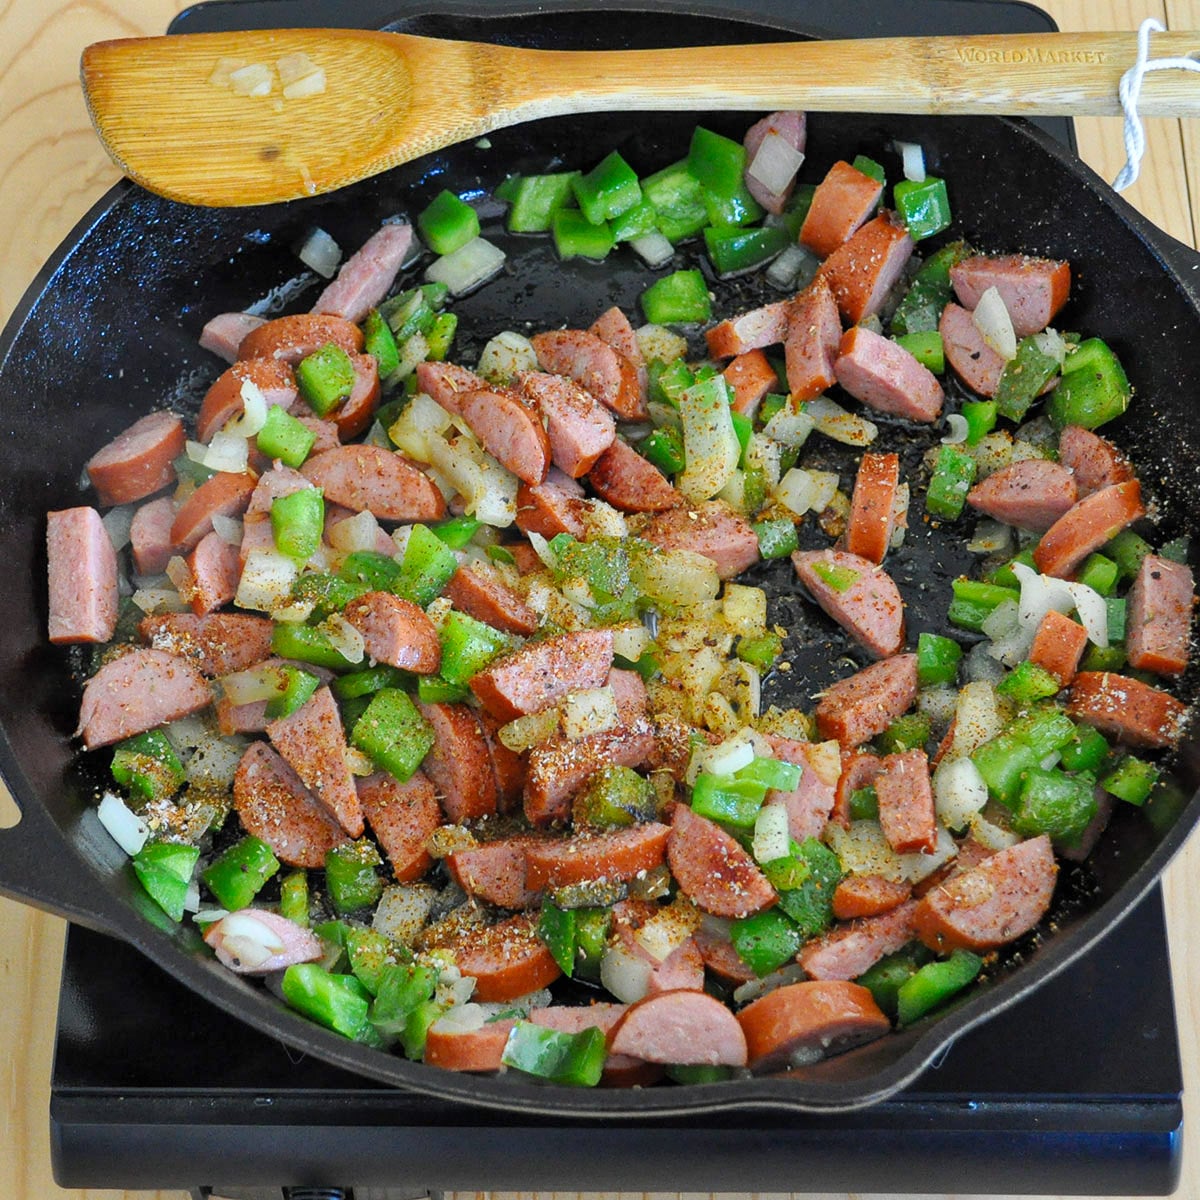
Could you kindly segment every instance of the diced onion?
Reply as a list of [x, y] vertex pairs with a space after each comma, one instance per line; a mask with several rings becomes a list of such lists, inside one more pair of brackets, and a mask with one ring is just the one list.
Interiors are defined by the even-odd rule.
[[713, 560], [694, 552], [681, 549], [647, 555], [638, 555], [632, 569], [635, 584], [644, 595], [662, 604], [688, 607], [715, 599], [720, 590], [720, 578]]
[[895, 141], [895, 148], [902, 156], [902, 168], [905, 179], [915, 182], [923, 182], [926, 178], [926, 169], [923, 149], [920, 144], [901, 141]]
[[229, 87], [232, 74], [246, 65], [245, 60], [224, 56], [219, 57], [215, 66], [207, 81], [211, 86]]
[[857, 875], [876, 874], [894, 882], [900, 882], [905, 876], [900, 858], [888, 843], [878, 822], [870, 820], [852, 821], [848, 830], [832, 822], [827, 827], [826, 834], [830, 847], [839, 858], [844, 872]]
[[260, 664], [253, 667], [223, 676], [218, 681], [225, 697], [232, 705], [239, 706], [271, 699], [279, 695], [285, 685], [285, 678], [279, 666]]
[[219, 436], [225, 436], [246, 439], [257, 435], [265, 425], [269, 408], [264, 394], [259, 386], [249, 379], [244, 379], [241, 384], [239, 391], [243, 404], [243, 411], [227, 422]]
[[1059, 333], [1052, 328], [1048, 328], [1034, 336], [1034, 342], [1040, 352], [1057, 361], [1060, 367], [1064, 366], [1068, 351], [1068, 345]]
[[958, 851], [957, 844], [946, 829], [939, 827], [937, 845], [932, 853], [923, 852], [900, 855], [899, 860], [903, 879], [914, 884], [924, 879], [957, 855]]
[[653, 967], [651, 963], [618, 944], [609, 948], [600, 961], [600, 977], [602, 985], [619, 1001], [628, 1004], [636, 1003], [647, 994]]
[[999, 851], [1018, 844], [1022, 839], [1018, 834], [1004, 829], [985, 818], [980, 814], [975, 814], [970, 821], [971, 833], [975, 840], [988, 850]]
[[378, 521], [368, 509], [336, 523], [328, 531], [329, 541], [333, 548], [344, 554], [376, 550], [380, 528]]
[[783, 477], [774, 491], [775, 499], [797, 516], [805, 516], [814, 506], [816, 486], [809, 472], [801, 468], [792, 467]]
[[777, 196], [782, 196], [792, 182], [804, 160], [804, 154], [798, 150], [783, 136], [774, 130], [768, 130], [747, 169], [747, 174], [762, 184], [766, 190]]
[[966, 546], [970, 552], [982, 554], [1002, 554], [1010, 557], [1013, 546], [1013, 527], [1001, 522], [987, 518], [977, 521], [972, 537]]
[[671, 242], [660, 232], [656, 230], [630, 240], [629, 245], [640, 258], [652, 269], [657, 269], [670, 263], [674, 257], [675, 249]]
[[991, 639], [1001, 639], [1011, 633], [1018, 627], [1020, 607], [1017, 601], [1011, 600], [1006, 600], [998, 604], [994, 610], [985, 617], [981, 624], [981, 632]]
[[865, 446], [874, 442], [878, 435], [878, 428], [874, 423], [844, 409], [825, 396], [819, 396], [806, 403], [805, 409], [813, 421], [817, 431], [835, 441], [853, 446]]
[[388, 435], [394, 444], [405, 454], [423, 463], [430, 462], [429, 443], [432, 438], [439, 438], [452, 426], [452, 416], [424, 392], [416, 392], [395, 422], [388, 429]]
[[636, 332], [638, 347], [643, 357], [647, 362], [657, 359], [667, 364], [687, 355], [687, 340], [664, 326], [650, 323], [642, 326]]
[[283, 88], [283, 96], [287, 99], [296, 99], [323, 93], [326, 89], [326, 74], [324, 68], [317, 68], [313, 72], [294, 82], [287, 85]]
[[217, 513], [212, 518], [213, 529], [221, 540], [230, 545], [240, 546], [243, 536], [243, 524], [240, 519]]
[[668, 905], [657, 908], [653, 913], [634, 933], [634, 939], [642, 949], [658, 962], [662, 962], [689, 939], [701, 925], [701, 913], [690, 901], [680, 897]]
[[114, 793], [105, 791], [97, 810], [100, 822], [125, 853], [132, 857], [141, 851], [149, 836], [149, 826], [136, 814], [129, 809], [121, 798]]
[[801, 447], [815, 427], [813, 417], [803, 408], [797, 412], [790, 411], [786, 406], [778, 412], [774, 414], [764, 427], [762, 433], [768, 438], [787, 447], [795, 449]]
[[254, 63], [232, 71], [228, 77], [229, 85], [235, 93], [248, 96], [266, 96], [272, 91], [274, 76], [270, 66], [263, 63]]
[[610, 686], [568, 693], [561, 706], [561, 721], [564, 735], [571, 740], [576, 740], [589, 734], [603, 732], [614, 728], [620, 723], [615, 696]]
[[299, 576], [300, 568], [294, 560], [273, 550], [252, 550], [247, 556], [239, 582], [235, 602], [237, 607], [269, 613], [287, 603], [294, 585]]
[[121, 505], [108, 510], [102, 518], [102, 522], [115, 551], [119, 551], [129, 544], [131, 526], [137, 505]]
[[246, 471], [249, 459], [249, 447], [245, 438], [221, 431], [216, 433], [208, 445], [190, 440], [186, 444], [186, 454], [189, 459], [213, 471], [237, 474]]
[[613, 627], [613, 654], [631, 662], [636, 662], [649, 647], [652, 640], [650, 632], [640, 622]]
[[244, 738], [222, 736], [216, 728], [206, 728], [204, 737], [195, 748], [186, 765], [187, 778], [189, 782], [216, 788], [227, 788], [231, 786], [247, 744]]
[[556, 707], [540, 712], [519, 717], [500, 727], [496, 735], [504, 746], [515, 753], [522, 753], [532, 747], [542, 743], [557, 735], [559, 731], [559, 712]]
[[268, 957], [282, 952], [285, 948], [285, 940], [272, 928], [249, 911], [240, 910], [230, 914], [222, 919], [220, 929], [227, 942], [230, 937], [244, 938], [269, 951]]
[[478, 1004], [469, 1002], [452, 1007], [432, 1024], [437, 1032], [451, 1034], [475, 1032], [483, 1028], [486, 1017], [485, 1010]]
[[922, 688], [918, 695], [918, 710], [929, 717], [936, 727], [946, 729], [954, 717], [958, 694], [956, 687], [946, 685]]
[[311, 230], [298, 252], [299, 259], [324, 278], [332, 278], [336, 272], [342, 257], [342, 251], [335, 239], [323, 229], [316, 227]]
[[537, 354], [528, 338], [514, 331], [502, 331], [487, 342], [480, 355], [476, 369], [478, 374], [492, 383], [508, 385], [520, 372], [539, 370]]
[[700, 773], [715, 775], [729, 775], [749, 765], [756, 755], [756, 742], [752, 730], [744, 729], [714, 746], [699, 746], [692, 753], [687, 773], [687, 783], [692, 784]]
[[134, 591], [131, 598], [133, 603], [142, 611], [148, 614], [189, 611], [189, 606], [174, 588], [155, 587], [153, 588], [139, 588]]
[[807, 285], [815, 275], [820, 260], [805, 247], [797, 243], [786, 247], [772, 262], [767, 268], [764, 275], [766, 282], [780, 291], [795, 291]]
[[970, 755], [985, 742], [1000, 733], [1003, 726], [1003, 718], [998, 707], [994, 688], [990, 682], [968, 682], [959, 692], [955, 712], [955, 731], [953, 740], [947, 757]]
[[1004, 644], [983, 642], [977, 644], [971, 648], [964, 661], [964, 674], [969, 681], [996, 684], [1004, 677], [1003, 659], [996, 656], [1002, 653], [1007, 659], [1011, 654], [1010, 638]]
[[372, 926], [375, 930], [404, 945], [411, 945], [423, 929], [431, 911], [435, 894], [434, 888], [426, 883], [392, 885], [385, 888], [372, 919]]
[[698, 502], [715, 497], [733, 476], [741, 456], [741, 447], [732, 423], [732, 413], [727, 396], [717, 394], [715, 387], [706, 384], [684, 390], [679, 398], [678, 404], [683, 431], [686, 464], [676, 481], [679, 489], [689, 501]]
[[754, 859], [760, 864], [787, 857], [789, 850], [788, 810], [784, 804], [774, 803], [764, 805], [756, 816], [751, 848]]
[[280, 57], [275, 61], [275, 66], [284, 87], [304, 79], [321, 68], [304, 52], [295, 52]]
[[969, 431], [969, 427], [966, 419], [962, 414], [956, 413], [947, 414], [946, 420], [948, 428], [947, 434], [941, 438], [941, 443], [954, 445], [961, 444], [966, 441]]
[[739, 584], [732, 582], [726, 582], [722, 599], [722, 612], [726, 621], [735, 632], [745, 635], [755, 635], [765, 629], [767, 618], [767, 597], [763, 589]]
[[610, 504], [597, 498], [588, 498], [579, 505], [577, 511], [586, 531], [582, 540], [589, 541], [603, 538], [624, 539], [629, 536], [628, 524], [624, 515]]
[[970, 758], [965, 756], [942, 760], [934, 772], [933, 783], [937, 815], [946, 827], [953, 830], [960, 830], [967, 824], [971, 816], [981, 810], [988, 801], [988, 789], [978, 769]]
[[1006, 361], [1013, 359], [1017, 351], [1017, 341], [1010, 314], [997, 288], [993, 285], [982, 294], [972, 315], [973, 322], [988, 345]]
[[1075, 601], [1075, 610], [1091, 641], [1100, 648], [1107, 647], [1109, 643], [1107, 606], [1104, 598], [1090, 586], [1081, 583], [1067, 582], [1066, 587]]
[[453, 296], [462, 296], [482, 285], [501, 271], [506, 260], [506, 255], [502, 250], [482, 237], [478, 236], [458, 249], [437, 259], [426, 268], [425, 281], [444, 283]]
[[361, 663], [365, 657], [365, 641], [362, 633], [352, 625], [339, 612], [329, 616], [320, 626], [326, 634], [332, 646], [336, 649], [351, 663]]

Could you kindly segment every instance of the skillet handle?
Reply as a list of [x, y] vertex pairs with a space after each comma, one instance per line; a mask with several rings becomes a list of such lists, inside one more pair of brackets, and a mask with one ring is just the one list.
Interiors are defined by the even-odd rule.
[[[113, 892], [113, 880], [106, 880], [91, 863], [112, 857], [117, 862], [121, 853], [90, 808], [79, 819], [73, 842], [38, 803], [21, 807], [9, 792], [6, 803], [0, 802], [0, 815], [15, 807], [21, 817], [15, 825], [0, 829], [0, 894], [49, 912], [102, 933], [125, 936], [122, 931], [136, 917]], [[77, 851], [75, 841], [96, 848], [90, 862]], [[0, 789], [8, 791], [2, 780]]]

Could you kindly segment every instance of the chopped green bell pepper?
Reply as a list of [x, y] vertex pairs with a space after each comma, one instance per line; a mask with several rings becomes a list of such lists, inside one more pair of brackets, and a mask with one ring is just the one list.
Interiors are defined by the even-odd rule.
[[385, 687], [376, 692], [352, 728], [351, 743], [366, 754], [374, 764], [403, 782], [412, 776], [434, 744], [434, 732], [407, 694], [395, 688]]
[[255, 836], [248, 835], [219, 855], [201, 874], [201, 878], [222, 907], [231, 911], [247, 907], [266, 883], [279, 869], [280, 863], [269, 845]]

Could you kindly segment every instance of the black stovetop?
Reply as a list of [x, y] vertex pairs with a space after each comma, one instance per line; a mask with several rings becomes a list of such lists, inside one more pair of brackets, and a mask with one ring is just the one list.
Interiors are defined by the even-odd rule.
[[[353, 1188], [378, 1200], [422, 1190], [833, 1191], [1045, 1194], [1168, 1194], [1179, 1178], [1182, 1086], [1161, 897], [1156, 890], [1089, 955], [1030, 996], [963, 1037], [910, 1090], [862, 1112], [824, 1117], [758, 1111], [621, 1124], [545, 1119], [471, 1109], [367, 1081], [295, 1052], [213, 1008], [123, 943], [72, 927], [65, 954], [50, 1114], [55, 1179], [66, 1187], [215, 1188], [224, 1196], [260, 1200], [286, 1187]], [[920, 33], [1047, 31], [1054, 26], [1040, 9], [1000, 0], [719, 0], [722, 14], [751, 13], [849, 37]], [[516, 13], [566, 7], [518, 0], [443, 0], [435, 6], [400, 0], [235, 0], [186, 10], [172, 25], [174, 31], [289, 25], [381, 25], [404, 13]], [[1073, 145], [1070, 122], [1052, 119], [1043, 125]]]

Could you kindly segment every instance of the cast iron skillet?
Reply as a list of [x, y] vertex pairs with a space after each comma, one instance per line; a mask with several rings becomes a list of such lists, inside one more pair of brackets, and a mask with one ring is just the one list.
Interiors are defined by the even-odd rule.
[[[892, 1036], [788, 1076], [634, 1092], [545, 1089], [511, 1078], [465, 1078], [354, 1045], [294, 1015], [266, 992], [219, 967], [189, 925], [173, 926], [141, 892], [123, 855], [98, 824], [92, 803], [107, 771], [105, 754], [82, 762], [73, 739], [84, 656], [46, 644], [44, 513], [89, 501], [78, 480], [90, 452], [151, 407], [170, 405], [191, 411], [222, 365], [196, 346], [200, 326], [215, 312], [241, 308], [302, 273], [292, 247], [312, 224], [322, 225], [346, 247], [359, 245], [385, 215], [419, 208], [445, 184], [468, 196], [488, 191], [509, 171], [589, 165], [615, 146], [642, 172], [683, 156], [697, 116], [624, 113], [527, 125], [492, 136], [490, 150], [466, 144], [330, 198], [267, 209], [220, 212], [182, 208], [123, 184], [86, 217], [32, 286], [0, 339], [0, 560], [8, 567], [7, 603], [0, 629], [0, 769], [23, 815], [15, 829], [0, 831], [0, 891], [127, 940], [218, 1006], [296, 1048], [378, 1080], [469, 1104], [565, 1116], [631, 1118], [742, 1107], [842, 1111], [880, 1100], [914, 1078], [956, 1035], [1005, 1007], [1078, 957], [1151, 886], [1200, 814], [1200, 745], [1188, 739], [1160, 795], [1142, 813], [1123, 805], [1087, 867], [1064, 873], [1045, 939], [1031, 937], [1008, 951], [964, 1002]], [[1024, 251], [1069, 259], [1076, 273], [1072, 299], [1059, 324], [1105, 338], [1120, 355], [1137, 387], [1136, 404], [1111, 431], [1130, 450], [1161, 513], [1163, 537], [1198, 527], [1200, 434], [1193, 402], [1200, 378], [1193, 350], [1200, 336], [1196, 256], [1149, 225], [1065, 150], [1023, 121], [835, 116], [811, 120], [805, 177], [818, 180], [834, 159], [862, 151], [897, 167], [888, 146], [894, 136], [923, 143], [931, 170], [949, 179], [959, 235], [983, 249]], [[538, 327], [584, 325], [612, 302], [632, 311], [648, 277], [619, 253], [607, 264], [552, 264], [545, 240], [503, 239], [512, 256], [510, 274], [457, 305], [463, 330], [455, 355], [469, 363], [483, 336], [513, 325], [514, 312]], [[708, 17], [686, 19], [660, 10], [613, 21], [610, 12], [530, 19], [417, 21], [416, 31], [567, 46], [764, 40], [781, 32]], [[792, 634], [788, 648], [807, 687], [777, 688], [774, 698], [808, 705], [819, 684], [849, 671], [848, 649], [823, 618], [797, 600], [786, 565], [759, 570]], [[891, 565], [903, 588], [936, 576], [944, 582], [962, 569], [961, 530], [935, 538], [917, 520], [909, 545]], [[772, 298], [744, 283], [718, 289], [718, 314]], [[910, 609], [910, 634], [943, 627], [944, 600]], [[704, 116], [704, 123], [739, 137], [751, 118]], [[905, 444], [911, 431], [889, 424], [888, 443]], [[920, 448], [907, 451], [906, 472], [919, 473]], [[292, 297], [293, 309], [311, 304], [312, 288]], [[834, 460], [848, 486], [852, 459]]]

